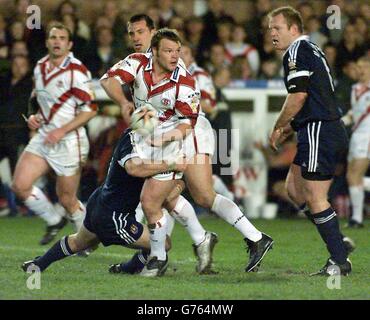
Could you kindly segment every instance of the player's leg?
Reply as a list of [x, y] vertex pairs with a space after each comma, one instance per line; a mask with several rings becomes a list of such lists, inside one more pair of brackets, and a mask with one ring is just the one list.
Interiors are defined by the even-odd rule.
[[96, 235], [90, 231], [84, 226], [79, 229], [78, 233], [67, 236], [64, 237], [53, 245], [45, 254], [30, 261], [23, 263], [22, 268], [25, 272], [30, 266], [36, 266], [42, 271], [49, 267], [54, 262], [61, 260], [74, 254], [82, 251], [90, 247], [98, 245], [100, 241]]
[[302, 187], [303, 179], [301, 173], [301, 168], [300, 166], [293, 163], [290, 167], [287, 176], [285, 184], [285, 188], [289, 197], [294, 204], [299, 208], [303, 209], [305, 206], [305, 200], [303, 194], [303, 185]]
[[167, 255], [165, 249], [165, 244], [167, 232], [166, 227], [166, 217], [161, 210], [165, 200], [176, 184], [176, 180], [161, 180], [150, 178], [145, 181], [142, 191], [141, 196], [142, 209], [143, 208], [148, 223], [148, 227], [150, 231], [150, 243], [151, 245], [150, 260], [146, 265], [141, 273], [142, 276], [147, 276], [149, 277], [162, 275], [167, 267], [168, 263]]
[[235, 200], [235, 196], [234, 195], [227, 187], [220, 177], [214, 174], [213, 173], [212, 179], [213, 177], [213, 187], [216, 193], [224, 196], [230, 200], [233, 201]]
[[206, 274], [215, 273], [212, 270], [213, 250], [218, 240], [217, 234], [205, 230], [199, 221], [194, 209], [190, 203], [183, 196], [179, 195], [178, 198], [167, 201], [165, 205], [167, 209], [175, 219], [178, 222], [187, 230], [193, 242], [193, 249], [198, 261], [196, 268], [196, 271], [201, 274]]
[[354, 158], [349, 162], [347, 172], [347, 179], [349, 187], [349, 191], [352, 208], [352, 216], [349, 222], [348, 227], [363, 227], [363, 210], [365, 194], [364, 185], [363, 181], [370, 162], [368, 158], [358, 159]]
[[[150, 235], [148, 227], [146, 225], [142, 225], [143, 229], [142, 233], [139, 239], [135, 242], [125, 246], [134, 249], [138, 249], [133, 256], [129, 261], [116, 264], [110, 265], [109, 270], [110, 273], [114, 273], [135, 274], [140, 273], [148, 261], [150, 253]], [[165, 246], [166, 253], [171, 249], [171, 239], [167, 235]]]
[[69, 176], [57, 176], [56, 183], [56, 192], [60, 203], [66, 211], [68, 217], [72, 222], [74, 226], [76, 233], [82, 225], [85, 217], [86, 211], [85, 207], [82, 202], [78, 200], [77, 196], [80, 180], [81, 175], [80, 170], [76, 174]]
[[328, 192], [331, 184], [331, 179], [325, 180], [317, 180], [317, 176], [306, 174], [303, 185], [305, 200], [306, 203], [310, 209], [313, 220], [319, 232], [325, 243], [330, 254], [330, 258], [328, 262], [329, 265], [325, 266], [323, 273], [326, 274], [329, 266], [334, 264], [339, 266], [344, 275], [348, 274], [351, 270], [350, 262], [347, 261], [348, 255], [339, 226], [337, 216], [327, 199]]
[[24, 201], [25, 205], [43, 219], [47, 224], [47, 231], [40, 244], [47, 244], [53, 239], [58, 231], [63, 228], [66, 222], [55, 210], [52, 204], [40, 188], [33, 185], [36, 180], [48, 172], [50, 168], [47, 162], [42, 157], [27, 151], [24, 151], [19, 159], [13, 176], [12, 189], [14, 191], [18, 198]]
[[244, 214], [241, 212], [239, 207], [231, 200], [219, 194], [216, 194], [213, 187], [211, 160], [208, 154], [196, 154], [187, 167], [185, 174], [186, 183], [193, 199], [200, 205], [213, 211], [220, 217], [238, 230], [243, 235], [251, 254], [249, 262], [246, 271], [251, 271], [256, 268], [268, 250], [271, 248], [273, 241], [270, 237], [262, 233], [254, 227]]

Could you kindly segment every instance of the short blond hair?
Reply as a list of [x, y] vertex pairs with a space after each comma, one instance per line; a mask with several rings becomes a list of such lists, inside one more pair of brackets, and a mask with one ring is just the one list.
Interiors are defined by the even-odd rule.
[[295, 24], [297, 26], [300, 33], [303, 33], [304, 30], [303, 21], [300, 13], [292, 7], [290, 6], [283, 6], [285, 7], [280, 7], [271, 11], [268, 15], [269, 20], [270, 19], [280, 14], [282, 14], [283, 15], [286, 21], [289, 28], [293, 25]]

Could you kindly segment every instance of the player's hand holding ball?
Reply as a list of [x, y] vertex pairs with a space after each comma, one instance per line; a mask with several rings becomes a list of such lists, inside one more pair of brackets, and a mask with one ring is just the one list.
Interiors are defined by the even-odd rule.
[[142, 106], [134, 111], [131, 117], [130, 127], [138, 133], [145, 137], [151, 135], [154, 131], [157, 126], [159, 121], [157, 115], [157, 111], [151, 104], [147, 103]]

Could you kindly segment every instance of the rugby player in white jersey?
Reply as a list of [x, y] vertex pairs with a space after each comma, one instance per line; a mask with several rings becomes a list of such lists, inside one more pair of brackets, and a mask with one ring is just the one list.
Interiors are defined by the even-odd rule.
[[370, 57], [361, 57], [357, 63], [360, 76], [359, 82], [352, 86], [351, 101], [351, 109], [349, 113], [353, 119], [352, 135], [351, 135], [348, 158], [347, 181], [348, 181], [350, 197], [352, 208], [352, 215], [348, 223], [348, 227], [353, 228], [363, 228], [363, 211], [365, 195], [365, 175], [369, 167], [370, 155]]
[[[179, 156], [182, 151], [183, 140], [195, 125], [199, 109], [199, 101], [194, 80], [186, 70], [179, 62], [181, 41], [176, 31], [168, 29], [160, 29], [152, 37], [151, 46], [153, 53], [143, 54], [136, 53], [129, 56], [112, 67], [100, 81], [105, 89], [109, 88], [110, 83], [118, 81], [119, 85], [127, 84], [131, 85], [135, 107], [140, 107], [147, 103], [151, 104], [156, 108], [160, 123], [150, 141], [145, 137], [133, 132], [132, 139], [136, 151], [141, 158], [156, 161], [168, 160]], [[151, 246], [150, 259], [142, 271], [142, 276], [156, 276], [162, 272], [168, 262], [164, 244], [166, 239], [166, 216], [162, 213], [162, 208], [168, 195], [177, 185], [176, 179], [181, 179], [182, 174], [170, 171], [146, 179], [141, 196], [141, 201], [151, 235]], [[107, 89], [108, 94], [115, 100], [114, 94]]]
[[56, 175], [56, 190], [60, 204], [65, 208], [69, 217], [77, 229], [81, 226], [85, 215], [85, 208], [76, 196], [79, 185], [82, 164], [86, 161], [89, 149], [88, 138], [84, 126], [90, 119], [96, 115], [96, 108], [92, 101], [92, 97], [89, 87], [90, 73], [82, 63], [73, 56], [72, 49], [71, 33], [63, 24], [56, 24], [50, 28], [46, 42], [48, 55], [39, 60], [34, 70], [35, 88], [33, 94], [38, 106], [38, 111], [27, 119], [29, 129], [38, 130], [27, 146], [19, 159], [16, 167], [12, 184], [12, 189], [20, 199], [24, 201], [25, 205], [47, 222], [47, 232], [39, 243], [46, 244], [53, 240], [56, 234], [65, 224], [66, 220], [58, 214], [44, 193], [33, 183], [52, 169]]
[[[237, 228], [243, 235], [250, 251], [250, 258], [245, 271], [255, 271], [266, 253], [271, 248], [273, 241], [271, 238], [257, 230], [248, 220], [235, 203], [223, 196], [214, 192], [212, 184], [212, 169], [210, 163], [210, 157], [213, 153], [214, 146], [213, 137], [213, 133], [208, 121], [204, 118], [205, 121], [201, 120], [202, 126], [198, 127], [198, 142], [196, 136], [190, 137], [190, 148], [188, 143], [187, 151], [196, 149], [195, 144], [198, 146], [197, 154], [187, 167], [192, 167], [186, 177], [186, 181], [193, 197], [196, 202], [201, 205], [212, 210], [230, 224]], [[137, 21], [136, 26], [133, 24], [130, 34], [130, 24], [129, 27], [129, 34], [133, 43], [135, 48], [144, 50], [149, 42], [148, 39], [151, 35], [150, 28], [147, 27], [145, 21]], [[107, 92], [123, 109], [123, 114], [129, 115], [128, 108], [132, 107], [121, 92], [119, 84], [112, 83], [108, 86], [104, 86]], [[169, 212], [173, 212], [175, 217], [180, 216], [192, 210], [194, 210], [186, 199], [181, 196], [173, 202], [165, 204]], [[140, 31], [135, 34], [135, 27]]]

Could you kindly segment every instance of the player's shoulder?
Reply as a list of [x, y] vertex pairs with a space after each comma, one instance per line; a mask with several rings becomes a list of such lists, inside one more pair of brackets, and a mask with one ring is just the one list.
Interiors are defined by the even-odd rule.
[[91, 75], [88, 69], [80, 60], [73, 56], [71, 56], [67, 58], [71, 59], [70, 60], [65, 62], [68, 63], [68, 67], [69, 69], [78, 71], [87, 76]]
[[141, 63], [148, 63], [151, 58], [152, 54], [149, 52], [147, 53], [133, 53], [127, 56], [126, 60], [135, 60]]
[[194, 63], [189, 66], [188, 71], [195, 77], [203, 76], [206, 77], [210, 77], [210, 75], [206, 70], [195, 63]]
[[191, 73], [183, 66], [179, 64], [173, 73], [172, 77], [173, 77], [175, 81], [176, 81], [181, 85], [187, 86], [195, 89], [195, 79]]
[[298, 60], [297, 59], [297, 57], [306, 57], [312, 54], [313, 54], [312, 45], [310, 44], [308, 36], [301, 36], [289, 46], [284, 56], [285, 60], [292, 61]]

